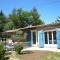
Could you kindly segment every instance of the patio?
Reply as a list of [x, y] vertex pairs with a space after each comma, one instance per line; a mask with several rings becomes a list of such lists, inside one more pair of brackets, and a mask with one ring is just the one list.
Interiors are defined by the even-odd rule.
[[54, 48], [46, 48], [45, 46], [45, 48], [33, 47], [27, 47], [29, 48], [25, 48], [21, 51], [47, 51], [56, 52], [60, 52], [60, 49]]

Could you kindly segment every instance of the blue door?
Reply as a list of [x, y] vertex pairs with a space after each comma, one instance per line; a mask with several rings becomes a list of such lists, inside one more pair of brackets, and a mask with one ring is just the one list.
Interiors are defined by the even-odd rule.
[[42, 31], [38, 31], [38, 35], [39, 47], [42, 48], [44, 47], [44, 43], [43, 36], [43, 32]]
[[60, 30], [57, 30], [56, 33], [57, 44], [57, 48], [60, 48]]

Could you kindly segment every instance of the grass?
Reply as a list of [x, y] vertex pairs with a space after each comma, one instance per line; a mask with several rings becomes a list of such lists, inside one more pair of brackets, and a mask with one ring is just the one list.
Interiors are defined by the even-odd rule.
[[52, 52], [46, 57], [42, 59], [46, 60], [60, 60], [60, 53], [56, 52]]
[[44, 51], [28, 51], [26, 52], [25, 52], [21, 54], [20, 55], [15, 53], [16, 52], [12, 52], [12, 55], [11, 53], [10, 58], [14, 58], [11, 60], [60, 60], [60, 53], [56, 52], [52, 52]]

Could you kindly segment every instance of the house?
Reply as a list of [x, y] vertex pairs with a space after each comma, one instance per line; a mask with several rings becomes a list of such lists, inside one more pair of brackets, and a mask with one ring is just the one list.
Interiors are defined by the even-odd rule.
[[21, 29], [21, 30], [26, 32], [27, 34], [27, 38], [28, 46], [35, 46], [41, 48], [47, 47], [48, 48], [58, 48], [59, 50], [60, 46], [60, 23], [55, 23], [51, 24], [43, 25], [32, 26], [24, 28]]
[[45, 48], [43, 47], [50, 48], [58, 48], [59, 50], [60, 46], [60, 23], [51, 23], [53, 24], [40, 25], [35, 26], [31, 26], [23, 28], [18, 29], [18, 30], [22, 30], [22, 31], [27, 33], [27, 44], [29, 47], [34, 46], [41, 48]]

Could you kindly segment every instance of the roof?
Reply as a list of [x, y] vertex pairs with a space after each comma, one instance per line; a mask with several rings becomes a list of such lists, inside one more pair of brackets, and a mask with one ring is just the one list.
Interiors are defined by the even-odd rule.
[[10, 30], [4, 32], [15, 32], [21, 30], [19, 29], [13, 29], [15, 30]]
[[21, 30], [30, 29], [40, 27], [52, 26], [60, 26], [60, 23], [52, 23], [50, 24], [45, 24], [41, 25], [31, 26], [26, 27], [17, 29], [5, 31], [6, 32], [15, 32]]

